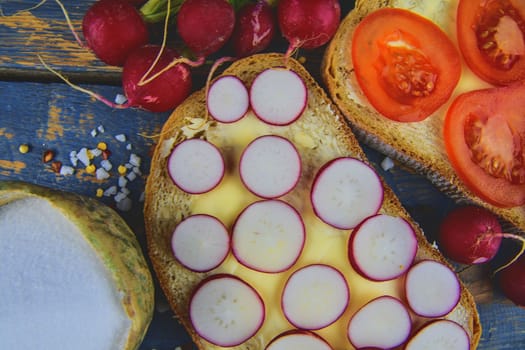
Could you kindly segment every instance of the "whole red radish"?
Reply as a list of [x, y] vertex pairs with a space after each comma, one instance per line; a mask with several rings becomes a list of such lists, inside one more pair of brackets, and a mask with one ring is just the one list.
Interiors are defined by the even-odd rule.
[[229, 39], [233, 31], [235, 23], [235, 14], [233, 6], [227, 0], [187, 0], [182, 4], [177, 17], [177, 29], [180, 36], [183, 41], [193, 53], [199, 57], [205, 57], [219, 50]]
[[438, 238], [440, 248], [445, 256], [459, 263], [468, 264], [475, 264], [487, 262], [495, 256], [500, 246], [502, 238], [502, 228], [496, 216], [487, 210], [476, 206], [469, 205], [456, 208], [449, 212], [441, 224]]
[[510, 265], [499, 272], [499, 284], [505, 296], [517, 305], [525, 307], [525, 255], [522, 254], [518, 259]]
[[147, 43], [149, 39], [148, 29], [138, 10], [129, 1], [123, 0], [99, 0], [92, 5], [84, 15], [82, 24], [83, 34], [88, 46], [100, 60], [110, 65], [119, 66], [123, 65], [128, 55], [135, 49]]
[[277, 16], [280, 29], [283, 35], [290, 44], [289, 52], [300, 47], [307, 49], [311, 49], [319, 47], [327, 43], [334, 35], [340, 23], [341, 11], [339, 2], [336, 0], [280, 0], [277, 9]]
[[[123, 67], [122, 82], [125, 94], [128, 100], [126, 104], [133, 107], [139, 107], [154, 112], [162, 112], [172, 110], [179, 104], [190, 94], [192, 87], [192, 81], [190, 68], [187, 65], [180, 63], [170, 68], [150, 81], [142, 84], [141, 81], [159, 53], [160, 46], [152, 45], [145, 45], [132, 52], [127, 59]], [[169, 48], [164, 48], [163, 52], [151, 73], [145, 78], [152, 77], [173, 61], [179, 57], [176, 51]]]
[[235, 55], [239, 57], [244, 57], [262, 51], [268, 47], [275, 35], [276, 31], [276, 18], [273, 10], [264, 0], [260, 0], [255, 3], [250, 3], [244, 6], [238, 11], [235, 25], [231, 40], [232, 45]]

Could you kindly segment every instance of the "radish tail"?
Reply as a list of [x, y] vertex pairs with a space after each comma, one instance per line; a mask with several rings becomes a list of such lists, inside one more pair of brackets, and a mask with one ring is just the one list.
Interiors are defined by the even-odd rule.
[[[80, 38], [77, 33], [73, 26], [72, 22], [69, 16], [67, 11], [64, 6], [60, 0], [55, 0], [55, 1], [60, 7], [63, 13], [69, 28], [75, 39], [80, 46], [80, 47], [85, 48], [86, 46]], [[47, 0], [42, 0], [45, 1]]]
[[131, 107], [131, 103], [129, 100], [123, 104], [119, 104], [115, 103], [92, 91], [81, 87], [69, 81], [69, 79], [48, 65], [40, 55], [37, 56], [44, 67], [58, 77], [69, 86], [74, 89], [78, 91], [82, 92], [90, 96], [112, 108], [123, 109]]
[[502, 270], [506, 268], [519, 259], [521, 255], [525, 252], [525, 238], [521, 236], [514, 234], [506, 233], [503, 233], [499, 234], [491, 234], [493, 235], [500, 236], [504, 238], [508, 238], [516, 240], [521, 242], [521, 247], [519, 251], [509, 262], [498, 268], [494, 271], [493, 275], [495, 275]]

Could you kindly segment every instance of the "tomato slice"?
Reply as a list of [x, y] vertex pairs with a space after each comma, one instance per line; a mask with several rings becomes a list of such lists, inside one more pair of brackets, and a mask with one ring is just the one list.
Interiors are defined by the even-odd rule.
[[452, 164], [460, 178], [472, 192], [487, 202], [500, 207], [513, 207], [525, 204], [525, 98], [525, 83], [521, 82], [509, 86], [472, 91], [459, 95], [453, 102], [449, 108], [444, 122], [444, 138], [447, 153]]
[[521, 0], [463, 0], [459, 2], [457, 13], [457, 31], [459, 48], [467, 64], [475, 74], [489, 83], [500, 85], [506, 85], [512, 82], [525, 79], [525, 1]]
[[349, 53], [353, 62], [355, 74], [360, 87], [373, 107], [381, 114], [393, 120], [403, 122], [413, 122], [425, 119], [448, 100], [459, 80], [461, 73], [460, 55], [447, 35], [435, 24], [429, 20], [408, 10], [393, 8], [383, 8], [373, 12], [364, 18], [355, 28]]

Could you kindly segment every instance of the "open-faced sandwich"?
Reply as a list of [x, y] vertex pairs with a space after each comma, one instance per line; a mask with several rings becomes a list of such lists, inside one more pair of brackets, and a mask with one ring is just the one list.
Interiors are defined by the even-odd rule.
[[473, 298], [439, 252], [428, 243], [420, 229], [370, 164], [340, 112], [300, 63], [279, 54], [259, 54], [242, 59], [232, 64], [206, 88], [193, 94], [175, 110], [163, 127], [152, 160], [145, 196], [145, 218], [149, 256], [171, 306], [199, 349], [335, 349], [392, 348], [420, 349], [422, 344], [439, 349], [475, 349], [480, 339], [481, 327]]
[[525, 165], [525, 119], [522, 112], [525, 104], [525, 3], [521, 1], [432, 0], [390, 0], [386, 1], [357, 1], [356, 6], [344, 19], [325, 53], [322, 70], [323, 78], [331, 97], [350, 122], [357, 136], [374, 147], [426, 175], [440, 188], [456, 198], [473, 202], [492, 211], [508, 224], [508, 229], [523, 232], [525, 228]]

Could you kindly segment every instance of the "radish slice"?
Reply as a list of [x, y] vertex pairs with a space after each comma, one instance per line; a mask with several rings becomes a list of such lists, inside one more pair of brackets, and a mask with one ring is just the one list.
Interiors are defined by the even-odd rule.
[[257, 75], [250, 89], [250, 104], [256, 116], [266, 123], [273, 125], [288, 125], [295, 121], [303, 112], [307, 104], [307, 89], [305, 83], [297, 73], [285, 68], [271, 68], [263, 71]]
[[218, 274], [207, 278], [198, 285], [191, 298], [189, 308], [189, 314], [191, 322], [195, 330], [201, 337], [218, 346], [229, 347], [239, 345], [254, 335], [263, 324], [265, 317], [264, 303], [259, 295], [252, 287], [242, 280], [232, 275]]
[[318, 335], [312, 332], [304, 330], [294, 330], [285, 332], [275, 337], [268, 345], [264, 350], [287, 350], [291, 349], [310, 350], [332, 350], [332, 347], [322, 338]]
[[349, 157], [342, 157], [331, 160], [319, 171], [312, 187], [311, 198], [314, 211], [319, 218], [328, 224], [340, 229], [351, 229], [355, 227], [366, 218], [377, 213], [382, 204], [383, 198], [383, 189], [381, 181], [378, 175], [371, 167], [360, 160]]
[[410, 315], [406, 307], [396, 298], [389, 296], [383, 296], [372, 300], [365, 305], [354, 314], [351, 319], [348, 328], [348, 337], [353, 346], [357, 348], [374, 347], [384, 349], [389, 349], [394, 348], [404, 343], [408, 338], [410, 334], [412, 326]]
[[202, 272], [210, 271], [220, 265], [227, 255], [230, 247], [230, 239], [229, 234], [225, 226], [216, 218], [212, 216], [203, 214], [197, 214], [188, 217], [178, 224], [173, 233], [171, 241], [172, 250], [176, 259], [184, 266], [193, 271]]
[[461, 288], [460, 283], [455, 273], [448, 267], [441, 263], [431, 260], [424, 260], [411, 267], [407, 273], [405, 284], [405, 288], [407, 301], [410, 307], [416, 314], [426, 317], [440, 317], [445, 315], [452, 311], [459, 302], [461, 294]]
[[265, 198], [274, 198], [282, 196], [292, 190], [298, 182], [301, 172], [301, 159], [297, 150], [293, 144], [288, 140], [282, 137], [273, 135], [266, 135], [256, 139], [249, 144], [244, 151], [241, 157], [240, 164], [240, 175], [242, 181], [248, 189], [256, 195]]
[[240, 214], [234, 225], [232, 236], [232, 247], [233, 253], [240, 263], [255, 270], [263, 272], [280, 272], [286, 270], [296, 262], [303, 248], [305, 240], [305, 226], [299, 213], [287, 203], [279, 200], [266, 200], [253, 203]]
[[285, 285], [281, 301], [283, 311], [288, 321], [298, 328], [311, 330], [315, 330], [323, 328], [333, 323], [341, 316], [348, 304], [350, 295], [347, 283], [343, 275], [337, 270], [330, 266], [322, 264], [314, 264], [302, 268], [294, 272], [289, 278]]
[[406, 345], [405, 350], [415, 350], [419, 349], [434, 350], [440, 350], [444, 349], [449, 350], [470, 350], [470, 340], [468, 335], [464, 328], [455, 322], [450, 320], [440, 319], [442, 320], [432, 321], [421, 329], [410, 339]]
[[348, 251], [349, 259], [355, 270], [365, 278], [376, 281], [384, 281], [394, 279], [406, 272], [412, 264], [416, 256], [418, 244], [415, 233], [411, 225], [407, 221], [402, 218], [379, 214], [365, 219], [353, 232], [350, 237]]
[[168, 172], [174, 184], [184, 191], [191, 194], [198, 194], [208, 192], [218, 185], [224, 176], [224, 160], [219, 150], [212, 144], [204, 140], [198, 139], [188, 139], [178, 144], [173, 150], [168, 160]]
[[207, 107], [210, 114], [217, 121], [225, 123], [231, 123], [237, 121], [243, 117], [249, 108], [249, 100], [248, 91], [243, 82], [238, 77], [230, 75], [226, 75], [218, 78], [209, 87], [207, 98]]

